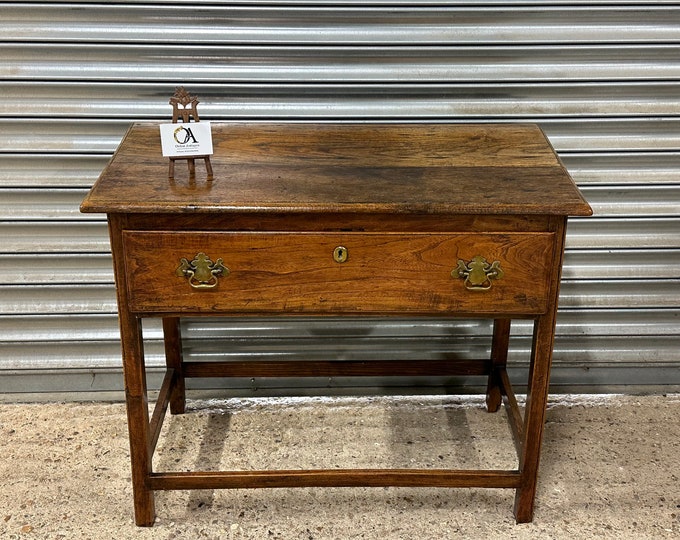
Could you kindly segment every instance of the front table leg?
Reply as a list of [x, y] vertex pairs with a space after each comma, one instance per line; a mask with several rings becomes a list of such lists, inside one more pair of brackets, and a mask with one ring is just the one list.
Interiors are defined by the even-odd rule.
[[147, 487], [147, 480], [152, 470], [152, 455], [150, 449], [150, 437], [149, 414], [141, 321], [125, 310], [120, 310], [120, 322], [122, 343], [126, 401], [131, 460], [135, 521], [138, 526], [152, 526], [155, 518], [154, 492]]
[[533, 515], [542, 440], [549, 386], [549, 380], [552, 357], [555, 323], [555, 313], [550, 313], [540, 317], [535, 321], [532, 348], [530, 368], [524, 418], [524, 433], [519, 468], [523, 484], [516, 491], [514, 512], [517, 523], [526, 523], [532, 521]]

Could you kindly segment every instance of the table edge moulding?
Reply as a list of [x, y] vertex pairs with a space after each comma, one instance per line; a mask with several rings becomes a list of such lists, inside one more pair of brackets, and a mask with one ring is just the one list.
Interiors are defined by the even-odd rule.
[[[200, 171], [168, 177], [168, 161], [162, 157], [158, 123], [133, 124], [80, 208], [84, 212], [107, 213], [114, 265], [121, 334], [136, 524], [151, 527], [155, 518], [155, 490], [335, 486], [490, 487], [515, 489], [515, 521], [532, 520], [549, 379], [567, 216], [589, 216], [592, 212], [539, 127], [529, 124], [255, 123], [213, 123], [212, 177]], [[185, 379], [192, 377], [257, 377], [451, 375], [462, 373], [487, 377], [487, 409], [493, 413], [504, 403], [518, 456], [517, 470], [389, 469], [338, 469], [226, 471], [153, 471], [152, 458], [167, 409], [176, 415], [185, 412]], [[308, 361], [184, 361], [179, 320], [185, 316], [299, 316], [480, 317], [494, 319], [490, 358], [476, 360]], [[534, 331], [524, 412], [519, 408], [505, 366], [512, 318], [533, 319]], [[149, 415], [141, 320], [146, 317], [162, 318], [167, 369], [153, 412]]]

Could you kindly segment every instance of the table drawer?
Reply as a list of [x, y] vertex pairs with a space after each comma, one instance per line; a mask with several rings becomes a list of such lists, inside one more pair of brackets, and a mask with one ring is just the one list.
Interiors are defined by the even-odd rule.
[[546, 311], [554, 247], [554, 233], [503, 233], [496, 234], [442, 233], [374, 233], [190, 232], [125, 231], [123, 240], [129, 307], [135, 312], [306, 313], [382, 313], [399, 312], [428, 313], [490, 313], [539, 314]]

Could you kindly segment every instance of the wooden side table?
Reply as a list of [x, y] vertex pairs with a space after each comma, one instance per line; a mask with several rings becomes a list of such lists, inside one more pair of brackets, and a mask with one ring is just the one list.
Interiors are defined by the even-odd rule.
[[[83, 212], [103, 212], [108, 215], [120, 317], [136, 524], [150, 526], [155, 521], [154, 490], [311, 486], [399, 486], [496, 487], [516, 489], [515, 516], [518, 523], [532, 520], [549, 376], [567, 215], [588, 216], [591, 211], [539, 128], [531, 125], [255, 124], [214, 124], [213, 182], [204, 177], [167, 179], [167, 160], [162, 158], [157, 124], [134, 124], [81, 207]], [[459, 372], [488, 376], [487, 409], [495, 412], [504, 400], [519, 457], [519, 470], [348, 469], [199, 472], [153, 472], [152, 457], [168, 405], [174, 414], [185, 410], [185, 378], [190, 377], [332, 376], [453, 374]], [[473, 361], [401, 361], [189, 362], [182, 359], [179, 321], [181, 316], [300, 316], [463, 316], [494, 318], [491, 357]], [[505, 369], [511, 321], [514, 317], [534, 320], [534, 330], [525, 414], [519, 409]], [[162, 317], [168, 369], [153, 414], [149, 419], [141, 322], [142, 317]]]

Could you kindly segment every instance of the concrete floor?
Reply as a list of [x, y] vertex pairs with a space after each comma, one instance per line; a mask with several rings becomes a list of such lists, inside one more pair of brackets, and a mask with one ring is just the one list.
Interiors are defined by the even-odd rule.
[[[511, 512], [513, 496], [512, 490], [340, 488], [165, 492], [157, 494], [157, 522], [154, 528], [138, 528], [133, 525], [125, 414], [122, 404], [0, 404], [0, 538], [89, 539], [376, 539], [509, 538], [523, 539], [634, 538], [680, 538], [680, 395], [648, 397], [602, 396], [555, 396], [548, 413], [534, 523], [515, 525]], [[480, 397], [421, 397], [407, 398], [339, 398], [261, 399], [191, 402], [190, 414], [167, 418], [156, 455], [156, 470], [184, 469], [413, 466], [418, 467], [516, 467], [516, 462], [504, 414], [486, 414]]]

